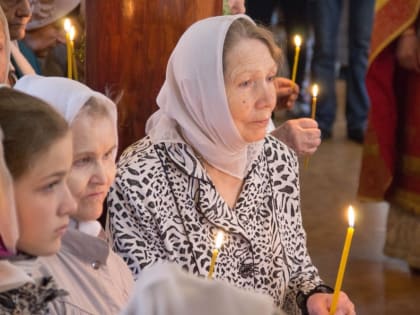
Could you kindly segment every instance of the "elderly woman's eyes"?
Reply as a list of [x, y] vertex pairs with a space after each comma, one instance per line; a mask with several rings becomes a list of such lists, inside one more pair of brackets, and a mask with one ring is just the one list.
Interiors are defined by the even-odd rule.
[[81, 166], [89, 164], [94, 161], [94, 159], [90, 157], [82, 157], [84, 158], [76, 159], [73, 163], [73, 165], [76, 166]]
[[252, 84], [252, 80], [246, 80], [239, 83], [240, 88], [241, 87], [247, 87], [251, 85]]
[[267, 81], [273, 82], [275, 80], [276, 76], [274, 75], [269, 76], [267, 79], [269, 80]]

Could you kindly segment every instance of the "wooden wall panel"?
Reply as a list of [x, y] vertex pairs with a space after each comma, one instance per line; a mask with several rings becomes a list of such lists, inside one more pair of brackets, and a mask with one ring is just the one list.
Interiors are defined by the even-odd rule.
[[102, 92], [109, 88], [113, 93], [124, 92], [123, 97], [119, 105], [119, 123], [120, 151], [133, 142], [144, 136], [145, 121], [157, 109], [155, 99], [164, 80], [167, 61], [178, 39], [188, 26], [200, 19], [207, 17], [222, 14], [222, 0], [87, 0], [86, 5], [86, 83], [91, 87]]

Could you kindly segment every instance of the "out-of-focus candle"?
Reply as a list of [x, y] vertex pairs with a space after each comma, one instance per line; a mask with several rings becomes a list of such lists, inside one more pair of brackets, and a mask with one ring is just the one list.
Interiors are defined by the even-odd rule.
[[78, 80], [78, 73], [76, 61], [74, 49], [75, 27], [74, 29], [74, 26], [71, 26], [69, 34], [71, 51], [71, 60], [72, 68], [74, 75], [74, 79], [77, 80]]
[[293, 62], [292, 75], [291, 79], [294, 83], [296, 79], [296, 77], [297, 69], [299, 60], [300, 48], [302, 41], [301, 37], [299, 35], [295, 35], [294, 37], [295, 49], [294, 64]]
[[[312, 89], [312, 99], [311, 114], [311, 118], [314, 119], [315, 119], [316, 109], [317, 96], [319, 91], [318, 85], [317, 84], [313, 84]], [[304, 163], [305, 169], [308, 167], [309, 161], [309, 157], [308, 155], [305, 159]]]
[[217, 257], [220, 249], [222, 245], [224, 237], [224, 235], [223, 231], [219, 231], [216, 236], [215, 245], [215, 247], [212, 253], [212, 256], [208, 274], [208, 278], [210, 279], [212, 278], [216, 262]]
[[336, 310], [339, 296], [345, 271], [348, 256], [350, 249], [351, 244], [354, 231], [354, 226], [355, 216], [354, 211], [352, 206], [349, 206], [348, 211], [348, 216], [349, 226], [347, 230], [347, 233], [342, 254], [338, 272], [335, 285], [333, 297], [332, 302], [330, 309], [330, 315], [334, 315]]
[[67, 61], [67, 74], [68, 78], [72, 79], [72, 58], [71, 41], [70, 39], [71, 23], [70, 19], [66, 18], [64, 21], [64, 26], [66, 41]]

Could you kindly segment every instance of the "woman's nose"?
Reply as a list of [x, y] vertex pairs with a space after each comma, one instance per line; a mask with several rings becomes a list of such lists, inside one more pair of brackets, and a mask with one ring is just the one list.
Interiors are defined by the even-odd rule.
[[262, 108], [265, 107], [269, 107], [273, 108], [275, 107], [276, 99], [276, 94], [274, 85], [269, 83], [270, 82], [264, 82], [259, 85], [259, 101], [257, 102], [258, 106]]
[[65, 187], [62, 204], [60, 214], [63, 215], [70, 215], [76, 212], [78, 206], [77, 202], [75, 198], [71, 192], [67, 184], [66, 183]]

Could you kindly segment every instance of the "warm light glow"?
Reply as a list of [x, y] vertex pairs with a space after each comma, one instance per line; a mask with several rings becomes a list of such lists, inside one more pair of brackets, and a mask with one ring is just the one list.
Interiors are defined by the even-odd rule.
[[216, 238], [215, 245], [215, 249], [219, 250], [221, 247], [223, 242], [224, 236], [224, 235], [223, 231], [218, 231]]
[[302, 40], [300, 36], [299, 35], [295, 35], [294, 37], [294, 41], [296, 46], [299, 47], [301, 46]]
[[74, 26], [71, 26], [69, 32], [69, 36], [71, 41], [73, 41], [75, 37], [75, 30]]
[[70, 32], [71, 26], [71, 22], [69, 18], [66, 18], [64, 21], [64, 29], [66, 32]]
[[318, 93], [318, 91], [319, 89], [317, 84], [314, 84], [312, 87], [312, 95], [313, 97], [317, 97]]
[[354, 227], [355, 217], [355, 215], [353, 207], [350, 205], [348, 209], [348, 219], [349, 225], [350, 227]]

